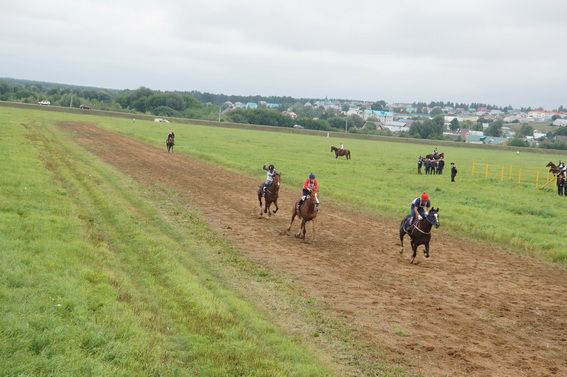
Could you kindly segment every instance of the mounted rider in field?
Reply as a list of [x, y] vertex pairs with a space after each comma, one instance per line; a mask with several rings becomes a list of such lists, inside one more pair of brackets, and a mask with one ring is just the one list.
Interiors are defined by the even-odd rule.
[[425, 192], [423, 192], [420, 197], [415, 198], [411, 203], [410, 210], [410, 216], [412, 216], [410, 220], [410, 225], [414, 225], [418, 220], [421, 220], [426, 217], [426, 212], [428, 212], [431, 207], [431, 203], [429, 199], [429, 195]]
[[[313, 192], [317, 193], [319, 190], [318, 181], [317, 183], [316, 176], [312, 173], [310, 173], [308, 177], [306, 179], [303, 186], [302, 196], [299, 202], [298, 203], [298, 209], [300, 208], [303, 203], [311, 194]], [[319, 199], [317, 195], [315, 195], [316, 206], [318, 207], [319, 205]]]
[[274, 180], [275, 175], [278, 174], [273, 164], [270, 164], [268, 167], [265, 163], [265, 165], [263, 165], [263, 171], [264, 169], [267, 173], [266, 179], [263, 184], [262, 189], [262, 193], [265, 194], [266, 189], [270, 186], [271, 186]]
[[342, 150], [340, 151], [344, 150], [344, 144], [342, 143], [340, 143], [339, 150]]
[[175, 135], [173, 129], [167, 136], [167, 141], [171, 140], [172, 143], [174, 143], [175, 139]]

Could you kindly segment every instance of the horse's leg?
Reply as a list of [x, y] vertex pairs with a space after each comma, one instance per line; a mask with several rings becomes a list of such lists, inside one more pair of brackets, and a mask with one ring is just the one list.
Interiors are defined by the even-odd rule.
[[313, 219], [312, 222], [313, 226], [312, 227], [313, 235], [312, 237], [314, 243], [315, 241], [315, 237], [316, 233], [315, 228], [315, 219]]
[[273, 203], [274, 203], [276, 208], [275, 209], [273, 212], [274, 215], [279, 209], [277, 202], [277, 198]]
[[290, 231], [291, 229], [292, 224], [296, 216], [296, 213], [295, 206], [294, 204], [294, 208], [293, 212], [289, 225], [287, 229], [287, 231]]
[[301, 222], [301, 226], [299, 229], [299, 233], [296, 234], [303, 240], [305, 240], [305, 234], [307, 231], [307, 221], [304, 220], [306, 219], [302, 219]]
[[401, 247], [400, 254], [402, 254], [404, 249], [403, 240], [406, 233], [403, 229], [403, 223], [400, 227], [400, 237]]
[[425, 258], [429, 258], [429, 242], [427, 242], [426, 244], [425, 242], [425, 247], [424, 254]]
[[305, 230], [305, 224], [306, 222], [304, 218], [302, 218], [302, 222], [301, 222], [299, 230], [297, 234], [296, 235], [297, 238], [301, 238], [301, 235], [303, 231], [303, 238], [304, 240]]
[[258, 192], [259, 210], [260, 208], [259, 217], [262, 217], [262, 196], [261, 192]]
[[411, 245], [412, 249], [412, 256], [410, 262], [410, 264], [414, 264], [413, 263], [416, 257], [417, 251], [417, 246], [419, 246], [412, 241]]

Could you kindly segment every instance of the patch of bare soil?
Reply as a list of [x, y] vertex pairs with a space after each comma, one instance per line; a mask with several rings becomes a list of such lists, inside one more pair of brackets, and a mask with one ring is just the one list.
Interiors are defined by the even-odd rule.
[[[280, 212], [268, 220], [258, 218], [256, 192], [259, 182], [181, 154], [169, 154], [162, 149], [85, 124], [63, 124], [75, 131], [77, 141], [102, 159], [140, 182], [165, 184], [185, 195], [196, 205], [210, 224], [220, 231], [251, 259], [300, 282], [325, 309], [352, 325], [369, 346], [389, 351], [397, 359], [402, 359], [422, 373], [432, 376], [567, 376], [567, 273], [564, 269], [511, 254], [500, 249], [477, 244], [441, 234], [433, 234], [431, 258], [425, 260], [420, 251], [418, 265], [409, 265], [409, 245], [401, 257], [399, 253], [398, 223], [361, 215], [325, 200], [323, 191], [321, 210], [316, 223], [317, 233], [315, 242], [304, 243], [284, 232], [289, 221], [293, 203], [301, 192], [283, 187], [280, 193]], [[308, 241], [313, 229], [308, 226]], [[293, 231], [300, 225], [296, 221]]]

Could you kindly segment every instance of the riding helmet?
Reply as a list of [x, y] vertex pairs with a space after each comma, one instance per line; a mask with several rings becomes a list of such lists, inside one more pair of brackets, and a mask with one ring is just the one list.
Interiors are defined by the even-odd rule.
[[273, 170], [274, 169], [274, 165], [272, 164], [270, 164], [268, 168], [270, 169], [268, 170]]
[[421, 195], [421, 199], [422, 201], [426, 201], [429, 200], [429, 195], [425, 192], [424, 191]]
[[310, 173], [308, 178], [311, 179], [315, 179], [316, 178], [314, 174], [312, 173]]

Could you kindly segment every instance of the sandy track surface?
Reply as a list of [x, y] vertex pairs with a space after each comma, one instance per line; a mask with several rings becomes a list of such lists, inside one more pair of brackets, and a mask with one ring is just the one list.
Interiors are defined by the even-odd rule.
[[[251, 259], [301, 283], [324, 308], [352, 325], [369, 346], [389, 351], [392, 356], [414, 366], [417, 371], [432, 376], [567, 376], [567, 270], [493, 248], [438, 233], [433, 235], [431, 258], [425, 260], [420, 251], [417, 265], [409, 265], [409, 242], [403, 255], [399, 255], [398, 223], [365, 216], [326, 201], [322, 187], [322, 206], [317, 222], [316, 241], [304, 243], [284, 232], [290, 219], [291, 208], [300, 191], [283, 185], [280, 195], [280, 211], [268, 220], [258, 218], [255, 190], [260, 182], [181, 154], [170, 154], [144, 143], [85, 124], [63, 124], [65, 128], [74, 130], [77, 141], [106, 162], [115, 166], [141, 183], [165, 184], [185, 195], [203, 214], [208, 223], [220, 231]], [[312, 229], [308, 226], [308, 241]], [[300, 225], [296, 222], [293, 231]]]

